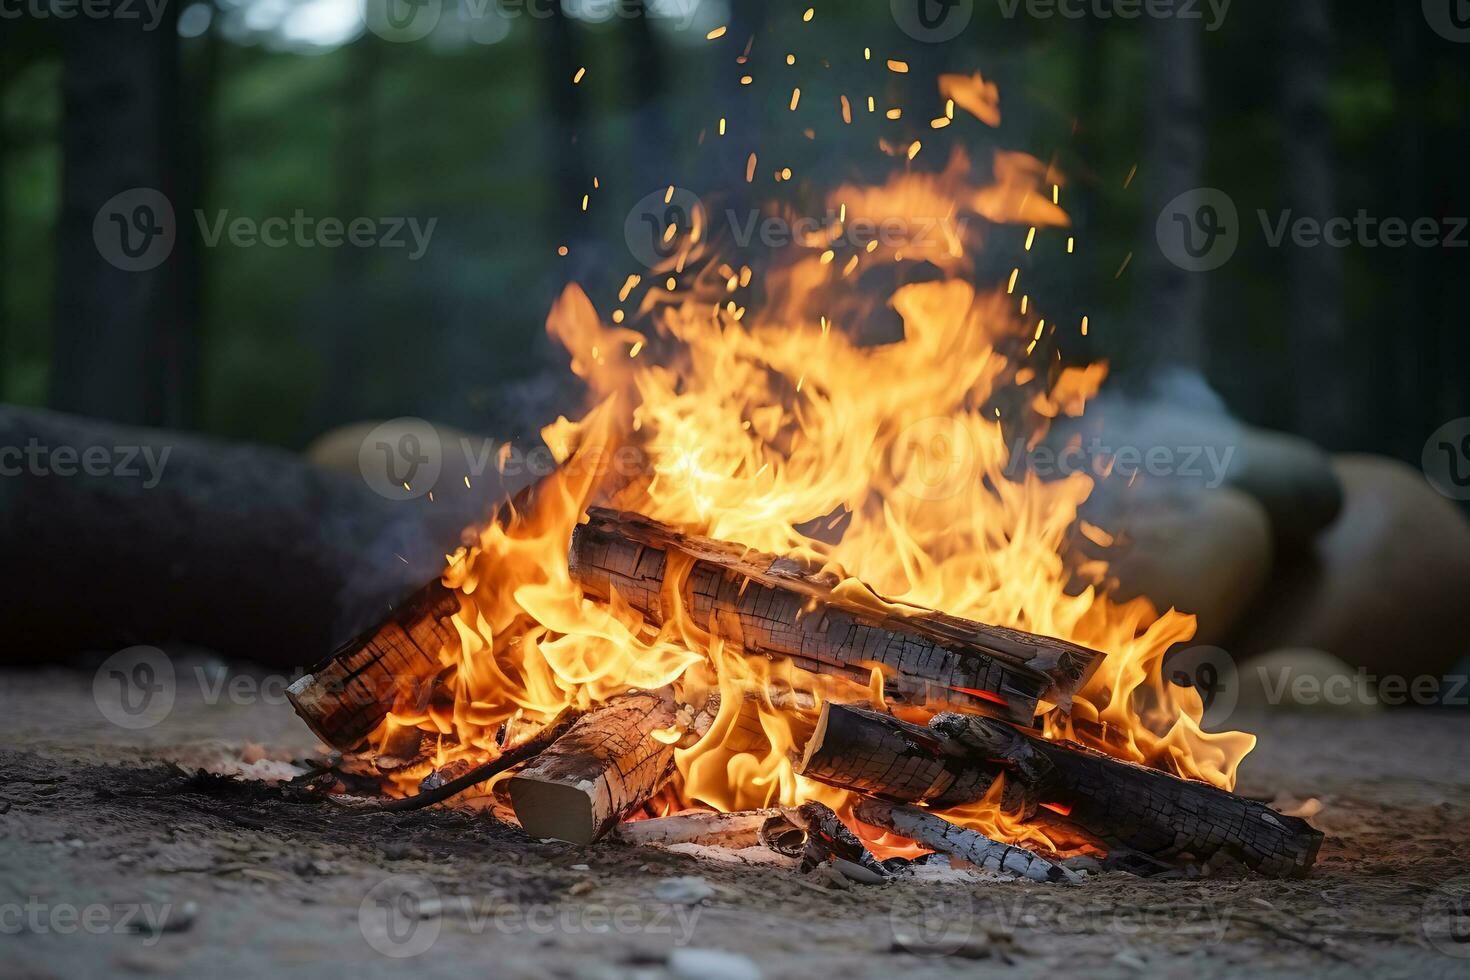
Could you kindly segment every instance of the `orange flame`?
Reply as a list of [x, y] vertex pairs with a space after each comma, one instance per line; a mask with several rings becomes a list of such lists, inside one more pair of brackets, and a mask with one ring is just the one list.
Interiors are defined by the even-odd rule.
[[[1048, 166], [1020, 152], [997, 154], [990, 186], [972, 186], [968, 161], [958, 152], [941, 174], [899, 173], [880, 187], [843, 187], [831, 196], [845, 222], [934, 218], [927, 237], [835, 256], [840, 227], [812, 237], [772, 264], [761, 284], [767, 301], [757, 307], [753, 270], [721, 263], [700, 214], [662, 267], [625, 281], [618, 302], [643, 285], [635, 316], [607, 323], [581, 288], [569, 285], [549, 314], [548, 331], [566, 349], [595, 406], [579, 420], [559, 419], [542, 433], [561, 468], [513, 521], [484, 527], [450, 559], [444, 580], [463, 594], [458, 648], [442, 651], [453, 701], [395, 713], [378, 733], [383, 745], [397, 727], [409, 724], [439, 737], [434, 763], [493, 755], [507, 734], [536, 726], [568, 705], [589, 706], [628, 689], [673, 686], [691, 703], [722, 695], [714, 723], [696, 745], [676, 751], [678, 775], [658, 812], [677, 804], [732, 810], [819, 799], [848, 814], [846, 794], [798, 777], [790, 755], [805, 742], [830, 682], [731, 648], [678, 608], [678, 562], [671, 562], [667, 597], [675, 612], [656, 628], [616, 597], [607, 605], [587, 600], [569, 575], [566, 554], [571, 531], [589, 505], [606, 503], [723, 540], [818, 560], [853, 593], [889, 599], [1081, 643], [1108, 655], [1067, 716], [1052, 708], [1041, 720], [1046, 734], [1228, 788], [1255, 738], [1243, 733], [1207, 734], [1197, 693], [1164, 683], [1159, 666], [1167, 649], [1194, 634], [1194, 618], [1172, 610], [1161, 614], [1142, 598], [1120, 604], [1090, 585], [1072, 591], [1063, 555], [1094, 481], [1080, 472], [1054, 482], [1008, 472], [1014, 445], [1036, 446], [1053, 418], [1080, 415], [1106, 376], [1106, 365], [1063, 370], [1049, 347], [1037, 354], [1039, 312], [1020, 312], [1015, 279], [983, 291], [969, 284], [969, 250], [993, 224], [1020, 224], [1043, 230], [1068, 226]], [[854, 284], [853, 270], [880, 263], [896, 268], [900, 283], [916, 260], [930, 260], [944, 277], [900, 286], [883, 298], [903, 321], [901, 340], [865, 347], [848, 330], [878, 305]], [[992, 835], [1053, 850], [1075, 845], [1002, 814], [995, 793], [947, 816]], [[995, 99], [978, 77], [949, 79], [948, 96], [985, 119]], [[908, 844], [865, 827], [865, 837], [884, 853], [916, 853]], [[881, 676], [869, 691], [841, 692], [848, 700], [882, 699]], [[395, 777], [401, 791], [423, 774], [421, 768]], [[1107, 568], [1095, 561], [1084, 567], [1101, 584]]]

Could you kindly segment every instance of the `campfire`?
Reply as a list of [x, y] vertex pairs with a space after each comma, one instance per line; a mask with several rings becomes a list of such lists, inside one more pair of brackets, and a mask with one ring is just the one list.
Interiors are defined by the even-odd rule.
[[[1004, 151], [979, 168], [958, 151], [939, 172], [922, 170], [916, 143], [888, 148], [901, 168], [879, 187], [840, 186], [810, 205], [829, 217], [778, 255], [736, 262], [708, 204], [675, 207], [677, 188], [665, 192], [659, 265], [633, 273], [600, 306], [575, 284], [557, 300], [547, 323], [592, 398], [580, 420], [560, 418], [541, 433], [559, 468], [473, 530], [436, 580], [291, 688], [294, 706], [314, 731], [402, 807], [442, 801], [464, 791], [535, 837], [589, 844], [611, 834], [632, 842], [757, 840], [808, 865], [830, 863], [854, 879], [880, 881], [929, 851], [1039, 882], [1075, 879], [1063, 859], [1085, 854], [1136, 871], [1239, 866], [1267, 875], [1305, 875], [1322, 840], [1307, 823], [1231, 793], [1252, 735], [1202, 731], [1199, 693], [1163, 680], [1165, 652], [1194, 635], [1189, 614], [1110, 598], [1108, 565], [1078, 557], [1078, 537], [1106, 545], [1109, 534], [1078, 516], [1095, 483], [1080, 472], [1055, 481], [1027, 472], [1016, 447], [1036, 447], [1057, 418], [1078, 418], [1106, 376], [1106, 365], [1070, 362], [1069, 346], [1090, 324], [1054, 322], [1026, 280], [1036, 254], [1073, 249], [1060, 175], [1034, 157]], [[935, 119], [954, 120], [956, 106], [995, 126], [994, 89], [979, 77], [943, 76]], [[1001, 249], [1020, 239], [1013, 272], [987, 288], [974, 287], [976, 248]], [[902, 335], [876, 344], [859, 330], [886, 314], [901, 321]]]

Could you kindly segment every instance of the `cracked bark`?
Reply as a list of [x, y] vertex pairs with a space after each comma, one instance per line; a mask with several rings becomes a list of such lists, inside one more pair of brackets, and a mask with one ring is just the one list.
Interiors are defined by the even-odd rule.
[[[1324, 836], [1300, 818], [1284, 816], [1264, 805], [1207, 785], [1109, 757], [1073, 743], [1052, 742], [1017, 733], [1049, 769], [1036, 793], [1070, 824], [1108, 843], [1171, 861], [1237, 862], [1266, 876], [1304, 877], [1314, 862]], [[827, 784], [897, 803], [924, 803], [938, 810], [980, 800], [1001, 772], [1018, 772], [1014, 764], [969, 746], [958, 733], [969, 725], [996, 725], [992, 720], [941, 714], [926, 728], [859, 707], [826, 704], [797, 771]]]

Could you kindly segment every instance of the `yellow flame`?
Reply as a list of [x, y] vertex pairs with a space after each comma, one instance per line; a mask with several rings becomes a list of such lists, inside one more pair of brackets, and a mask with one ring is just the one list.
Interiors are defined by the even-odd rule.
[[[842, 186], [829, 197], [845, 220], [932, 219], [927, 235], [864, 250], [866, 263], [933, 262], [944, 276], [871, 298], [845, 278], [858, 261], [835, 262], [841, 234], [812, 235], [766, 272], [759, 306], [729, 296], [752, 285], [753, 270], [721, 263], [697, 213], [693, 232], [673, 233], [674, 254], [657, 269], [627, 276], [615, 299], [622, 305], [648, 279], [630, 326], [606, 322], [580, 287], [569, 285], [550, 312], [547, 327], [589, 389], [592, 407], [580, 420], [559, 419], [541, 434], [561, 467], [513, 519], [476, 530], [473, 543], [452, 556], [444, 580], [462, 593], [458, 648], [442, 652], [451, 699], [421, 707], [400, 705], [379, 732], [380, 745], [406, 724], [437, 737], [433, 764], [494, 754], [511, 732], [527, 731], [568, 705], [587, 707], [631, 688], [675, 687], [692, 704], [721, 696], [712, 726], [694, 745], [676, 750], [678, 776], [661, 808], [698, 803], [725, 811], [819, 798], [847, 814], [845, 794], [796, 776], [790, 754], [805, 742], [824, 697], [882, 704], [882, 677], [854, 690], [727, 646], [678, 606], [680, 562], [671, 560], [665, 599], [672, 612], [656, 629], [616, 596], [610, 605], [589, 601], [572, 580], [565, 559], [570, 533], [588, 505], [607, 504], [752, 548], [814, 559], [839, 577], [843, 594], [924, 607], [1081, 643], [1107, 655], [1067, 717], [1053, 708], [1040, 720], [1048, 737], [1073, 739], [1118, 756], [1230, 788], [1254, 737], [1203, 732], [1199, 696], [1162, 681], [1164, 652], [1194, 634], [1194, 618], [1138, 599], [1121, 604], [1100, 591], [1107, 566], [1093, 561], [1080, 589], [1064, 557], [1094, 480], [1079, 472], [1053, 482], [1010, 472], [1012, 452], [1037, 445], [1053, 418], [1080, 416], [1106, 376], [1106, 365], [1065, 369], [1047, 357], [1028, 358], [1043, 332], [1015, 313], [1015, 276], [982, 291], [970, 285], [971, 251], [995, 224], [1065, 228], [1070, 220], [1055, 202], [1057, 177], [1042, 162], [1018, 152], [996, 154], [991, 185], [973, 186], [968, 160], [958, 151], [942, 173], [901, 172], [879, 187]], [[1002, 814], [995, 794], [948, 816], [984, 832], [1053, 849], [1073, 845]], [[899, 314], [902, 338], [879, 346], [861, 344], [846, 330], [884, 303]], [[988, 121], [995, 97], [979, 76], [947, 80], [947, 97]], [[909, 845], [866, 827], [868, 840], [888, 853], [904, 853]], [[1094, 541], [1111, 540], [1106, 529], [1085, 525], [1078, 531]], [[394, 777], [400, 790], [422, 775], [422, 768]]]

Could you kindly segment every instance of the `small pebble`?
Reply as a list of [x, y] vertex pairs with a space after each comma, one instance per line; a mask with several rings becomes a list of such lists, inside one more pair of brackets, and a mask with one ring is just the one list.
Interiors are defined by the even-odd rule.
[[760, 980], [762, 973], [758, 966], [746, 956], [722, 950], [701, 948], [677, 948], [669, 954], [668, 967], [671, 974], [683, 980]]

